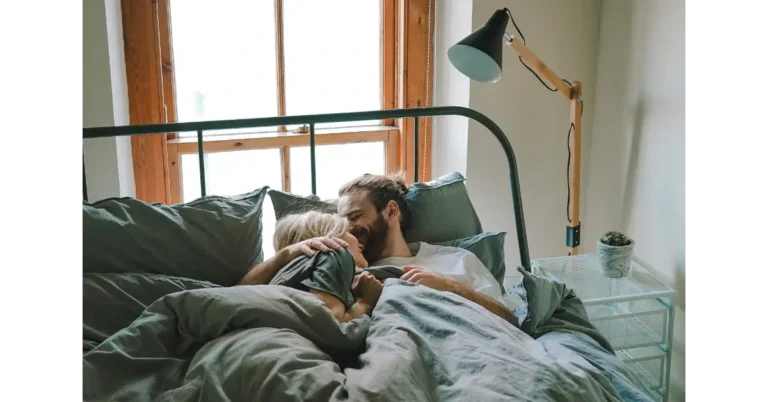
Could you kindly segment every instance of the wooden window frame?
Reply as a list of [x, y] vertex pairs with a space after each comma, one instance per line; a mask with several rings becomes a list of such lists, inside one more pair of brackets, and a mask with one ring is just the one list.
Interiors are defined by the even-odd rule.
[[[170, 13], [170, 0], [121, 0], [130, 118], [131, 124], [150, 124], [176, 121]], [[422, 107], [431, 105], [433, 68], [435, 0], [381, 0], [382, 11], [381, 60], [382, 109]], [[179, 137], [176, 133], [131, 137], [137, 199], [170, 204], [182, 202], [180, 155], [197, 152], [196, 138]], [[406, 171], [409, 183], [413, 182], [414, 160], [414, 119], [391, 119], [382, 121], [380, 126], [317, 130], [316, 145], [368, 142], [384, 142], [386, 171]], [[280, 149], [283, 186], [285, 191], [290, 191], [290, 148], [310, 144], [307, 134], [290, 133], [282, 125], [277, 132], [268, 134], [218, 135], [204, 139], [205, 152], [223, 152], [254, 149]], [[285, 115], [285, 94], [282, 12], [282, 0], [273, 0], [275, 4], [278, 114]], [[419, 128], [419, 181], [431, 180], [432, 118], [421, 118]]]

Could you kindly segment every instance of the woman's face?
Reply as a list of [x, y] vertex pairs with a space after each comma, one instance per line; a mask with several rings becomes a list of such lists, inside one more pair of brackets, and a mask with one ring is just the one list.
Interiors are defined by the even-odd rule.
[[355, 263], [358, 268], [368, 268], [368, 264], [367, 260], [363, 256], [362, 252], [364, 247], [360, 244], [355, 236], [348, 232], [345, 232], [340, 238], [345, 241], [349, 244], [349, 251], [352, 253]]

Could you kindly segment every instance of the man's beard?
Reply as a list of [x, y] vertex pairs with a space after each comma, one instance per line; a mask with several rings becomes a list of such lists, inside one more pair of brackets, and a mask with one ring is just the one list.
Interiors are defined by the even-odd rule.
[[381, 259], [381, 256], [385, 249], [387, 244], [387, 240], [389, 225], [387, 221], [380, 215], [379, 215], [373, 224], [370, 230], [367, 234], [367, 240], [364, 246], [363, 255], [368, 262], [375, 262]]

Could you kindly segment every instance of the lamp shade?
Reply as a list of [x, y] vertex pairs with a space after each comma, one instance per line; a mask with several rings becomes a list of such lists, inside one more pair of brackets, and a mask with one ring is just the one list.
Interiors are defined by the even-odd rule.
[[491, 17], [478, 29], [459, 42], [449, 48], [448, 53], [448, 58], [455, 68], [468, 77], [473, 80], [486, 83], [496, 83], [502, 78], [502, 51], [505, 32], [509, 17], [504, 9], [495, 11]]

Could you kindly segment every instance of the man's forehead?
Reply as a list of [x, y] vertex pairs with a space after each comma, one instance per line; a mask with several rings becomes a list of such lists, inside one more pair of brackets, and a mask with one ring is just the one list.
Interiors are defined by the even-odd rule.
[[345, 216], [358, 211], [364, 211], [374, 206], [367, 197], [367, 191], [353, 191], [342, 196], [339, 200], [338, 207], [338, 211], [340, 215]]

